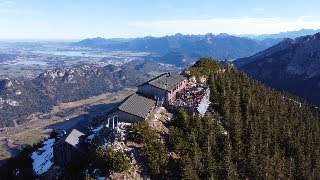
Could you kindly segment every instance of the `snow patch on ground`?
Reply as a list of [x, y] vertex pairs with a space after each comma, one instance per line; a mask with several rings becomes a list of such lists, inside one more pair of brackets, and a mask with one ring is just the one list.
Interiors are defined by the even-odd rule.
[[91, 143], [95, 136], [95, 134], [92, 134], [87, 137], [88, 142], [90, 142]]
[[94, 129], [92, 129], [92, 132], [95, 133], [99, 132], [104, 126], [102, 123], [100, 126]]
[[204, 116], [210, 104], [211, 104], [210, 99], [210, 90], [208, 89], [205, 95], [199, 104], [197, 108], [198, 111], [201, 116]]
[[90, 127], [92, 128], [90, 129], [93, 134], [89, 135], [87, 138], [88, 142], [90, 142], [91, 143], [94, 138], [97, 134], [97, 133], [103, 129], [104, 125], [102, 123], [99, 127], [95, 128]]
[[38, 149], [34, 152], [33, 152], [31, 157], [33, 160], [33, 168], [34, 172], [38, 175], [40, 175], [48, 171], [50, 167], [51, 167], [53, 163], [52, 158], [53, 160], [53, 145], [55, 141], [55, 139], [48, 139], [47, 141], [43, 142], [44, 146], [44, 147]]
[[102, 130], [104, 126], [102, 123], [99, 127], [95, 128], [91, 127], [90, 130], [92, 133], [92, 134], [87, 137], [88, 142], [91, 143], [94, 138], [95, 136], [96, 138], [97, 133]]

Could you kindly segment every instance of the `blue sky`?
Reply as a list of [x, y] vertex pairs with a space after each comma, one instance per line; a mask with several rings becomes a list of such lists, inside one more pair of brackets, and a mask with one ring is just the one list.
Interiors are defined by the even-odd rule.
[[158, 36], [169, 35], [177, 33], [190, 34], [222, 33], [237, 34], [257, 34], [274, 33], [293, 30], [298, 30], [303, 28], [320, 29], [320, 1], [314, 0], [213, 0], [101, 0], [0, 0], [0, 39], [76, 39], [96, 37], [140, 37], [149, 35], [154, 36]]

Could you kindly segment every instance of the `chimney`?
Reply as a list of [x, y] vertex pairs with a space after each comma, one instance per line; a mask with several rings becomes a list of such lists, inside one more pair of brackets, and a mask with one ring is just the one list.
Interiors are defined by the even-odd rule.
[[167, 89], [167, 84], [168, 86], [167, 80], [166, 78], [166, 81], [164, 85], [165, 89]]

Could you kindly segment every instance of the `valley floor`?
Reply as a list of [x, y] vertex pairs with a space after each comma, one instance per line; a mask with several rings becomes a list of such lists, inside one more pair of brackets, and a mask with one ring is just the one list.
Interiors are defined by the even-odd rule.
[[28, 117], [29, 121], [25, 124], [10, 128], [4, 128], [0, 130], [0, 164], [2, 164], [4, 160], [13, 156], [20, 152], [22, 146], [27, 145], [31, 145], [35, 143], [44, 138], [47, 138], [53, 129], [58, 130], [66, 130], [71, 128], [75, 125], [82, 121], [90, 121], [94, 117], [108, 111], [116, 104], [134, 92], [135, 92], [135, 89], [127, 89], [114, 93], [107, 93], [92, 97], [83, 100], [72, 102], [66, 103], [62, 103], [54, 107], [51, 112], [44, 114], [39, 113], [33, 114]]

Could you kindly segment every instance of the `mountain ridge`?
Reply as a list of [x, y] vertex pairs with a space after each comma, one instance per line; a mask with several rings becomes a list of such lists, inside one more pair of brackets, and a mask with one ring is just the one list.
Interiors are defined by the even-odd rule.
[[318, 82], [320, 79], [320, 33], [308, 36], [304, 36], [294, 39], [288, 39], [251, 57], [239, 59], [234, 62], [235, 65], [253, 77], [263, 82], [272, 87], [289, 92], [307, 99], [310, 102], [316, 103], [318, 106], [320, 103], [320, 98], [319, 93], [320, 87]]
[[242, 57], [250, 56], [279, 42], [281, 39], [270, 39], [262, 41], [249, 39], [249, 38], [225, 34], [220, 34], [216, 35], [212, 34], [200, 35], [188, 35], [176, 34], [176, 35], [160, 37], [146, 37], [123, 40], [122, 42], [115, 42], [111, 40], [100, 38], [82, 40], [73, 44], [75, 46], [90, 48], [99, 48], [111, 51], [134, 51], [151, 52], [159, 57], [163, 57], [173, 52], [178, 52], [191, 58], [195, 63], [195, 60], [201, 57], [212, 57], [220, 60], [229, 59], [234, 59]]
[[91, 66], [84, 66], [77, 68], [65, 68], [50, 70], [42, 73], [33, 79], [17, 79], [13, 78], [0, 80], [0, 127], [13, 126], [24, 123], [28, 115], [38, 112], [47, 112], [55, 105], [62, 102], [72, 102], [109, 92], [113, 92], [121, 90], [127, 87], [135, 87], [151, 77], [148, 73], [152, 71], [165, 71], [170, 69], [155, 62], [149, 61], [140, 61], [136, 63], [127, 64], [120, 66], [109, 65], [99, 68]]
[[281, 32], [273, 34], [269, 34], [253, 35], [249, 34], [247, 35], [243, 35], [244, 37], [248, 37], [254, 39], [263, 40], [261, 39], [274, 38], [289, 38], [294, 39], [298, 37], [310, 35], [314, 34], [318, 32], [320, 32], [320, 29], [299, 29], [301, 30], [291, 31]]

